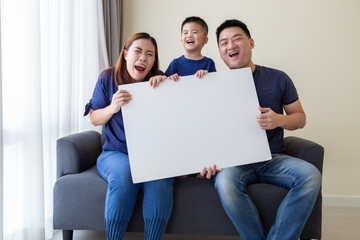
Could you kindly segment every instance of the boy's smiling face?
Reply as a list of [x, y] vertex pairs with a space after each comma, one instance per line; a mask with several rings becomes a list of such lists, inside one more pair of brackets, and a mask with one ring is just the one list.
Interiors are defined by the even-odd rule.
[[181, 36], [181, 42], [184, 47], [185, 51], [189, 53], [189, 52], [193, 52], [197, 51], [200, 52], [203, 46], [208, 42], [208, 38], [205, 33], [204, 29], [198, 23], [192, 22], [190, 22], [183, 25]]

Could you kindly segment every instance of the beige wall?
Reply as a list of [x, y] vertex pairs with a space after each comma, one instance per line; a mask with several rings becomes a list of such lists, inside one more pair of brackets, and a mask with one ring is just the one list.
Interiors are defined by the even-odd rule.
[[255, 42], [253, 57], [254, 63], [281, 69], [288, 73], [296, 85], [307, 116], [307, 126], [302, 130], [287, 133], [287, 135], [297, 135], [318, 142], [326, 148], [323, 179], [323, 193], [327, 195], [350, 196], [360, 197], [359, 177], [360, 163], [360, 105], [360, 30], [360, 1], [356, 0], [337, 1], [325, 0], [304, 0], [300, 1], [278, 0], [267, 1], [255, 0], [250, 1], [236, 0], [223, 0], [219, 1], [205, 0], [184, 0], [180, 1], [170, 0], [124, 0], [123, 35], [126, 40], [133, 32], [146, 31], [153, 35], [158, 41], [161, 67], [164, 71], [172, 59], [183, 54], [183, 50], [180, 44], [180, 25], [184, 18], [193, 15], [200, 16], [206, 20], [209, 26], [209, 41], [202, 53], [215, 61], [218, 70], [228, 69], [219, 57], [215, 34], [216, 27], [226, 19], [237, 18], [247, 23]]

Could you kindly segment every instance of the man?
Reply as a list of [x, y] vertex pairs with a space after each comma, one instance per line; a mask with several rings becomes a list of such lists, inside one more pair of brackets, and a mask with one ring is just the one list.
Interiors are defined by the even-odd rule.
[[[218, 192], [223, 207], [239, 233], [243, 240], [276, 239], [298, 239], [311, 212], [321, 185], [321, 175], [317, 168], [307, 162], [284, 154], [283, 130], [294, 130], [305, 127], [306, 117], [292, 81], [284, 72], [254, 64], [252, 60], [252, 50], [255, 45], [247, 27], [243, 22], [236, 20], [227, 20], [217, 28], [217, 40], [220, 54], [222, 59], [230, 69], [248, 67], [252, 70], [260, 105], [259, 109], [260, 113], [257, 119], [260, 127], [266, 131], [272, 155], [272, 160], [217, 170], [215, 165], [211, 168], [204, 168], [200, 175], [209, 178], [215, 175], [215, 187]], [[274, 184], [287, 188], [289, 191], [283, 200], [277, 212], [276, 220], [268, 234], [264, 229], [256, 207], [246, 192], [247, 186], [256, 182], [262, 182]], [[284, 109], [287, 115], [282, 114]]]

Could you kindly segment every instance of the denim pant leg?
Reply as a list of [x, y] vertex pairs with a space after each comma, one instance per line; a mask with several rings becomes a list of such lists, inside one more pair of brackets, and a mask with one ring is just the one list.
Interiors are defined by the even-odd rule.
[[97, 161], [97, 166], [99, 174], [108, 182], [108, 186], [105, 205], [105, 223], [107, 239], [110, 240], [116, 240], [123, 239], [128, 223], [133, 211], [140, 185], [138, 184], [133, 184], [131, 176], [128, 156], [126, 154], [116, 151], [103, 151]]
[[289, 191], [283, 200], [278, 209], [275, 223], [270, 230], [267, 239], [276, 240], [274, 239], [289, 240], [298, 239], [307, 220], [312, 210], [319, 192], [321, 184], [321, 174], [316, 167], [306, 161], [283, 154], [274, 154], [272, 160], [257, 165], [257, 171], [260, 181], [277, 185], [287, 188]]
[[153, 181], [145, 182], [143, 184], [144, 199], [143, 200], [143, 209], [145, 240], [161, 240], [164, 234], [171, 214], [173, 203], [173, 185], [175, 179], [171, 178]]
[[257, 209], [246, 191], [247, 186], [252, 183], [259, 182], [254, 169], [251, 164], [234, 167], [225, 168], [215, 176], [215, 187], [218, 192], [220, 200], [225, 211], [233, 223], [243, 240], [261, 240], [266, 239], [266, 232], [263, 226]]

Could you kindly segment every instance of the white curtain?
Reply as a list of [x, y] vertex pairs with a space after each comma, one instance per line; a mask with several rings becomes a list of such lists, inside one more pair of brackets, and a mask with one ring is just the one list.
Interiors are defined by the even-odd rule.
[[[2, 123], [2, 64], [1, 51], [2, 53], [1, 40], [1, 16], [0, 19], [0, 240], [2, 240], [3, 232], [3, 218], [2, 220], [3, 212], [3, 177], [2, 179], [3, 173], [3, 143], [2, 128], [3, 130]], [[0, 5], [0, 15], [1, 13], [1, 3]]]
[[102, 0], [1, 0], [1, 55], [2, 73], [1, 84], [2, 108], [3, 170], [2, 174], [3, 186], [3, 240], [32, 240], [51, 239], [53, 234], [52, 222], [53, 206], [53, 187], [56, 176], [56, 140], [64, 135], [89, 129], [93, 129], [87, 118], [82, 117], [85, 104], [90, 98], [100, 71], [108, 66], [104, 30]]

